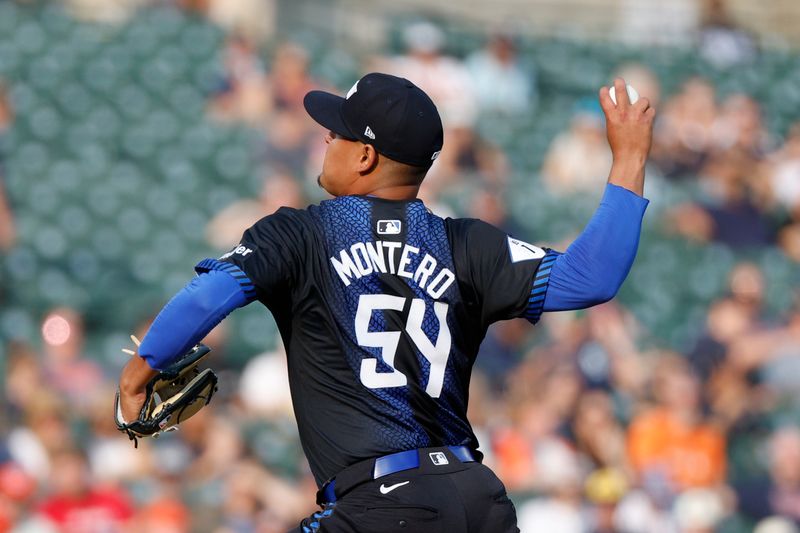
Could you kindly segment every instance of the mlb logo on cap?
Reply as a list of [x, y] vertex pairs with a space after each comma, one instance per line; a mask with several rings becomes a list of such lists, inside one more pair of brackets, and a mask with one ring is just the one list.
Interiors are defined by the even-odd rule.
[[401, 220], [379, 220], [377, 224], [377, 233], [387, 235], [396, 235], [401, 233]]
[[445, 465], [450, 464], [446, 456], [443, 452], [433, 452], [428, 454], [433, 464], [437, 466]]

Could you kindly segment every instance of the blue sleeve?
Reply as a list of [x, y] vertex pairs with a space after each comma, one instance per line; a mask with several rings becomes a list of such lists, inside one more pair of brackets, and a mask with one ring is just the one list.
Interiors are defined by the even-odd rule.
[[543, 311], [559, 311], [585, 308], [613, 299], [630, 270], [637, 252], [643, 217], [649, 201], [622, 187], [608, 184], [599, 207], [582, 233], [568, 248], [565, 253], [555, 255], [550, 271], [543, 307]]
[[199, 275], [192, 280], [166, 304], [154, 321], [139, 348], [139, 353], [153, 369], [161, 370], [201, 340], [232, 311], [249, 303], [255, 299], [255, 290], [247, 277], [235, 266], [215, 260], [205, 260], [196, 267]]

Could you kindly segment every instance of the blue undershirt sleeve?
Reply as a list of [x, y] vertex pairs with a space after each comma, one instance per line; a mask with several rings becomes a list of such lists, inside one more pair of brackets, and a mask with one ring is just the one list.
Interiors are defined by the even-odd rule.
[[543, 307], [543, 311], [559, 311], [585, 308], [613, 299], [630, 270], [637, 252], [643, 217], [649, 201], [622, 187], [608, 183], [601, 203], [585, 229], [563, 254], [558, 254], [554, 259], [550, 271]]
[[[207, 259], [226, 268], [199, 268], [202, 264], [197, 267], [199, 275], [193, 279], [166, 304], [154, 321], [139, 348], [139, 353], [154, 370], [161, 370], [200, 341], [233, 310], [246, 305], [255, 299], [255, 291], [237, 267], [233, 273], [227, 267], [232, 265]], [[237, 277], [237, 272], [242, 275]]]

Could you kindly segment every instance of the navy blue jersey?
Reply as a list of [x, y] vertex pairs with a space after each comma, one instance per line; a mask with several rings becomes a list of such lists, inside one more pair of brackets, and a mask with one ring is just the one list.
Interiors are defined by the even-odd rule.
[[420, 200], [395, 201], [348, 195], [301, 210], [283, 208], [253, 225], [233, 250], [220, 259], [201, 262], [200, 269], [220, 268], [231, 271], [253, 286], [257, 298], [273, 312], [287, 351], [289, 379], [301, 441], [318, 484], [357, 461], [408, 449], [445, 445], [466, 445], [476, 450], [478, 444], [466, 416], [471, 368], [490, 322], [523, 316], [535, 322], [541, 312], [552, 258], [546, 251], [511, 237], [490, 225], [475, 219], [443, 219], [430, 213]]

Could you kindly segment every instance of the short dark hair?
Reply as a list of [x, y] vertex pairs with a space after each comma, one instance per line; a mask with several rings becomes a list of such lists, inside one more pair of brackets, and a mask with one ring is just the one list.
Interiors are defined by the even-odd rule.
[[412, 165], [394, 160], [381, 154], [381, 157], [390, 162], [391, 168], [391, 172], [398, 177], [402, 184], [407, 185], [411, 184], [416, 185], [421, 184], [430, 168], [430, 166], [425, 167]]

